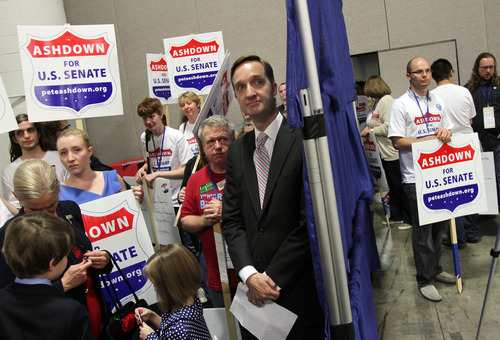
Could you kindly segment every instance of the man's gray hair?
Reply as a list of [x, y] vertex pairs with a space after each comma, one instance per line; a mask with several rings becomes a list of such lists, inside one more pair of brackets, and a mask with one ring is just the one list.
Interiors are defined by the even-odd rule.
[[205, 136], [203, 135], [203, 131], [206, 126], [208, 126], [223, 127], [227, 129], [229, 135], [230, 135], [231, 139], [234, 139], [234, 124], [231, 122], [225, 117], [221, 115], [213, 115], [202, 122], [198, 130], [198, 136], [199, 140], [203, 143], [205, 140]]

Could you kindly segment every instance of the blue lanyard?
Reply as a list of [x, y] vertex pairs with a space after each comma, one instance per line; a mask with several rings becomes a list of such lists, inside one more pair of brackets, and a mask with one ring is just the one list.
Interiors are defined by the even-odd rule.
[[217, 188], [217, 187], [214, 181], [213, 175], [212, 172], [210, 164], [209, 167], [209, 174], [213, 185], [213, 189], [215, 193], [216, 196], [215, 196], [217, 200], [218, 195]]
[[425, 115], [420, 107], [418, 99], [414, 91], [411, 92], [413, 93], [418, 106], [422, 116], [427, 128], [427, 132], [429, 133], [430, 132], [428, 122], [429, 124], [430, 119], [430, 115], [428, 103], [429, 99], [429, 94], [428, 91], [426, 95], [427, 107], [427, 112], [425, 112], [429, 115], [426, 121]]
[[487, 106], [489, 106], [489, 100], [491, 92], [492, 86], [492, 84], [490, 84], [489, 92], [487, 98], [486, 95], [481, 85], [480, 87], [482, 92], [484, 96], [487, 100]]
[[[162, 136], [162, 143], [160, 152], [160, 156], [158, 159], [158, 154], [156, 148], [154, 140], [154, 136], [152, 136], [153, 145], [155, 150], [155, 156], [157, 160], [158, 171], [161, 171], [161, 162], [163, 154], [162, 155], [163, 149], [165, 132], [166, 128], [164, 126], [164, 130]], [[152, 168], [151, 171], [152, 173]]]

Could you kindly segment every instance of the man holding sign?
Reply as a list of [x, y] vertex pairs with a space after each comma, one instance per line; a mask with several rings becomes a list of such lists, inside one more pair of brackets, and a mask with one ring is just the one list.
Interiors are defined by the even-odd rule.
[[391, 109], [388, 138], [391, 138], [393, 145], [400, 153], [400, 164], [404, 189], [410, 203], [412, 218], [412, 243], [415, 265], [417, 273], [416, 277], [420, 292], [426, 299], [437, 302], [443, 300], [434, 285], [436, 280], [441, 282], [455, 284], [455, 276], [443, 271], [440, 263], [442, 237], [448, 222], [441, 222], [420, 226], [419, 224], [414, 171], [411, 147], [412, 143], [438, 138], [444, 143], [451, 142], [451, 129], [453, 125], [446, 114], [443, 101], [437, 96], [429, 93], [428, 88], [432, 79], [430, 65], [425, 59], [418, 57], [412, 59], [408, 62], [406, 76], [410, 83], [410, 87], [407, 92], [395, 101]]
[[[225, 171], [227, 151], [234, 134], [234, 127], [224, 116], [214, 115], [203, 121], [200, 126], [198, 135], [201, 141], [202, 147], [209, 164], [204, 167], [190, 177], [186, 188], [185, 197], [181, 213], [181, 221], [185, 230], [192, 233], [199, 233], [207, 265], [207, 285], [210, 289], [214, 307], [224, 307], [224, 303], [214, 235], [213, 225], [220, 222], [222, 211], [222, 197], [226, 179]], [[228, 270], [231, 289], [235, 292], [238, 282], [234, 269]]]

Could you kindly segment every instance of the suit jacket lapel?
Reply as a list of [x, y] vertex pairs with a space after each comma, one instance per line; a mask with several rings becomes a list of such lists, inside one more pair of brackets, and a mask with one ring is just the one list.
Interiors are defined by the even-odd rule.
[[245, 181], [251, 200], [252, 207], [258, 217], [261, 213], [258, 186], [257, 181], [257, 177], [255, 169], [255, 165], [253, 160], [253, 156], [255, 149], [255, 135], [253, 131], [245, 136], [242, 145], [242, 170], [245, 174]]

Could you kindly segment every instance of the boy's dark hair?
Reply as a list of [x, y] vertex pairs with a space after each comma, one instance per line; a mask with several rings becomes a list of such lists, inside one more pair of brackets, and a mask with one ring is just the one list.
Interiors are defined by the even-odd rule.
[[54, 264], [59, 263], [63, 258], [67, 256], [72, 249], [74, 244], [74, 232], [71, 226], [62, 219], [53, 215], [41, 212], [22, 215], [16, 218], [8, 225], [2, 250], [5, 256], [6, 261], [16, 276], [20, 278], [31, 278], [46, 273], [49, 269], [49, 263], [54, 258]]
[[432, 77], [436, 82], [437, 83], [441, 81], [449, 78], [450, 73], [453, 69], [452, 65], [451, 64], [448, 60], [444, 59], [439, 59], [435, 61], [434, 61], [431, 66]]
[[[152, 98], [148, 97], [144, 99], [139, 104], [137, 110], [138, 115], [142, 117], [143, 118], [148, 115], [156, 113], [160, 116], [163, 112], [163, 108], [161, 103], [159, 99], [157, 98]], [[162, 121], [165, 126], [167, 125], [166, 121], [166, 117], [164, 114], [162, 117]]]

